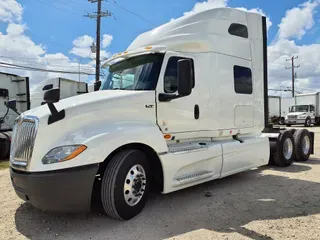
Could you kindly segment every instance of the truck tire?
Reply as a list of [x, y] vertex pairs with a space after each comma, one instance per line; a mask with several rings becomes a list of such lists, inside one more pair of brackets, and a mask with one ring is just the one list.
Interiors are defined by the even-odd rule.
[[144, 208], [147, 198], [150, 186], [150, 176], [149, 163], [146, 156], [143, 152], [136, 150], [123, 150], [114, 156], [111, 160], [106, 169], [102, 180], [101, 193], [101, 200], [103, 208], [106, 214], [111, 217], [118, 220], [128, 220], [139, 214]]
[[296, 150], [296, 160], [299, 161], [306, 161], [308, 160], [311, 153], [311, 136], [308, 130], [304, 129], [300, 129], [296, 131], [293, 136]]
[[307, 117], [305, 121], [305, 122], [304, 126], [307, 127], [311, 127], [311, 118]]
[[1, 134], [0, 132], [0, 160], [7, 160], [9, 158], [10, 150], [10, 146], [11, 142], [10, 141], [10, 137], [6, 132], [2, 132]]
[[291, 165], [293, 163], [295, 156], [295, 150], [294, 139], [292, 134], [290, 130], [287, 130], [283, 132], [280, 132], [276, 146], [275, 150], [273, 154], [273, 158], [275, 165], [282, 167], [286, 167]]
[[282, 116], [279, 120], [278, 124], [281, 125], [283, 125], [285, 121], [285, 120]]

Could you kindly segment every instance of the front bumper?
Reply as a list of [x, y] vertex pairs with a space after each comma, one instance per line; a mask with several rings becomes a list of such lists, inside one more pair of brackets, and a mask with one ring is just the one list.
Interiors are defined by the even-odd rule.
[[48, 211], [71, 212], [86, 212], [90, 211], [91, 197], [94, 181], [99, 165], [97, 164], [85, 166], [55, 171], [33, 173], [20, 171], [10, 168], [11, 181], [17, 195], [22, 199], [37, 208]]
[[304, 124], [306, 120], [304, 119], [285, 119], [285, 124], [293, 124], [291, 125], [298, 124]]

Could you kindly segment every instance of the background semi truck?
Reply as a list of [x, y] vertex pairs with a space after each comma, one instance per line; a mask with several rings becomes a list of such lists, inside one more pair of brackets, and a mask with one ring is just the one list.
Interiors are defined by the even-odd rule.
[[312, 123], [316, 125], [320, 124], [320, 93], [318, 92], [316, 93], [299, 94], [295, 96], [295, 103], [290, 106], [289, 109], [289, 113], [286, 115], [285, 122], [287, 126], [295, 125], [299, 124], [303, 124], [307, 127], [310, 127]]
[[[61, 99], [88, 92], [87, 83], [83, 82], [79, 82], [63, 78], [54, 78], [45, 80], [36, 85], [32, 92], [30, 90], [29, 78], [7, 73], [0, 73], [0, 159], [8, 159], [9, 156], [11, 135], [15, 120], [20, 114], [32, 108], [34, 108], [44, 104], [43, 99], [45, 92], [56, 87], [60, 90], [60, 99]], [[15, 101], [15, 106], [13, 109], [6, 107], [9, 101]]]
[[150, 189], [157, 189], [165, 194], [268, 164], [284, 167], [291, 165], [293, 161], [306, 161], [313, 152], [313, 133], [303, 129], [283, 129], [270, 127], [268, 120], [267, 32], [266, 19], [259, 14], [228, 8], [217, 8], [185, 16], [138, 36], [124, 52], [116, 54], [104, 63], [104, 67], [109, 67], [109, 75], [101, 85], [100, 90], [59, 101], [59, 89], [49, 89], [43, 98], [46, 104], [22, 114], [16, 121], [13, 134], [10, 158], [10, 171], [12, 183], [18, 196], [38, 208], [53, 211], [89, 211], [93, 201], [100, 203], [105, 213], [116, 219], [125, 220], [132, 218], [141, 212], [145, 205]]
[[[31, 108], [30, 107], [29, 77], [21, 77], [17, 75], [1, 72], [0, 73], [0, 159], [8, 158], [9, 154], [10, 146], [10, 142], [12, 127], [14, 126], [14, 122], [19, 113], [26, 111]], [[6, 106], [9, 100], [16, 100], [15, 108], [11, 109]]]
[[77, 81], [58, 77], [60, 78], [53, 78], [47, 79], [37, 84], [35, 88], [31, 91], [31, 108], [37, 107], [42, 105], [45, 104], [44, 100], [43, 100], [45, 92], [51, 89], [58, 88], [60, 89], [60, 99], [69, 98], [67, 97], [75, 96], [79, 94], [88, 93], [88, 84], [85, 82], [79, 82]]

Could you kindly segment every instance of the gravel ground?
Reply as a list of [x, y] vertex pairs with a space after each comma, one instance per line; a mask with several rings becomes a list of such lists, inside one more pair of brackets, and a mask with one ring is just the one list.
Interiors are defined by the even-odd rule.
[[150, 196], [147, 206], [141, 214], [132, 220], [125, 222], [116, 221], [96, 213], [82, 214], [58, 214], [42, 212], [23, 202], [16, 196], [10, 182], [8, 170], [0, 170], [0, 190], [1, 194], [0, 205], [0, 239], [117, 239], [121, 240], [128, 239], [132, 240], [137, 239], [173, 239], [177, 240], [192, 239], [310, 239], [320, 240], [320, 128], [312, 128], [316, 133], [316, 155], [306, 163], [296, 163], [288, 168], [264, 167], [254, 170], [166, 195], [154, 194]]

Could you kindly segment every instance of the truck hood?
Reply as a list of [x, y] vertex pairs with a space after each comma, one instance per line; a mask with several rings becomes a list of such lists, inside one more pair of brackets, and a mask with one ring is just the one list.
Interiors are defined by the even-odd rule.
[[[112, 106], [117, 106], [121, 107], [122, 106], [126, 108], [132, 106], [132, 107], [136, 104], [144, 104], [143, 107], [145, 107], [145, 105], [154, 103], [154, 91], [135, 91], [113, 90], [102, 90], [71, 97], [61, 100], [54, 104], [58, 111], [65, 110], [66, 112], [66, 117], [76, 114], [80, 114], [86, 112], [93, 112], [99, 110], [104, 111], [108, 113], [112, 112], [110, 108]], [[51, 114], [47, 105], [46, 104], [41, 106], [37, 107], [23, 113], [22, 116], [26, 116], [26, 115], [39, 117], [37, 118], [47, 118]]]
[[304, 112], [290, 112], [292, 113], [288, 113], [287, 116], [300, 116], [308, 113]]

